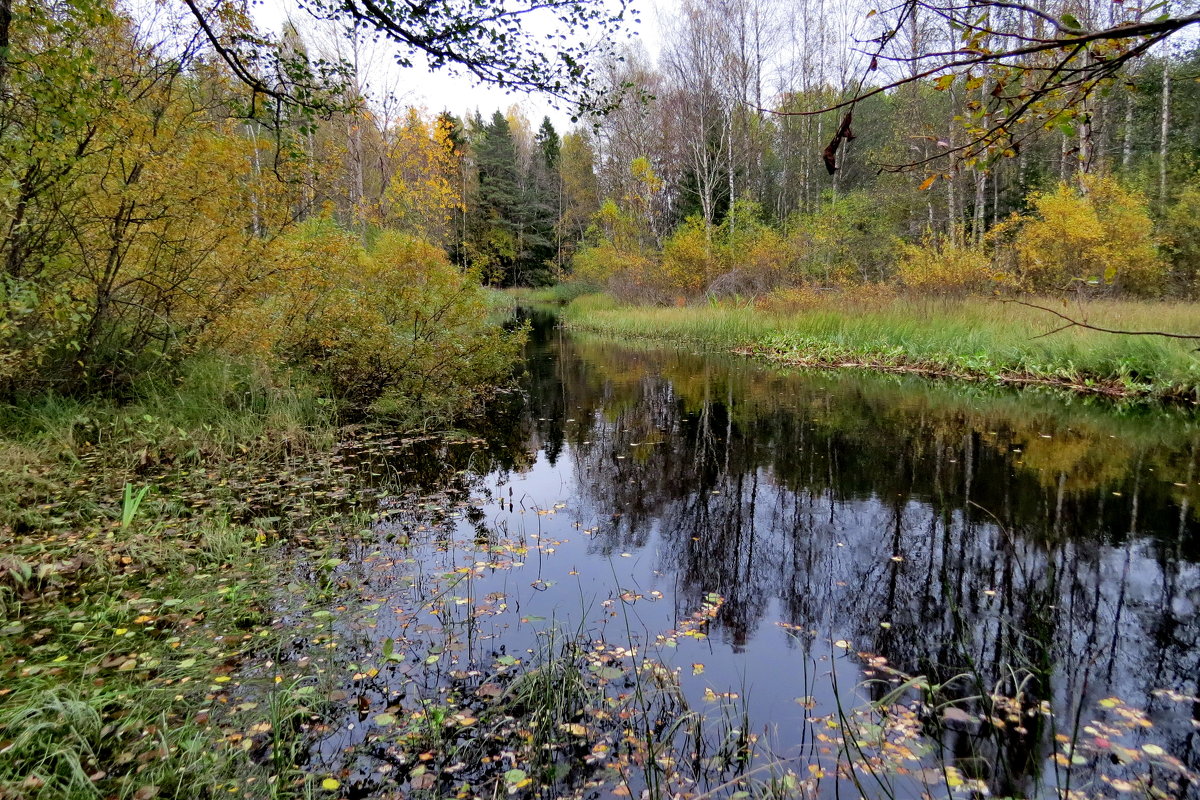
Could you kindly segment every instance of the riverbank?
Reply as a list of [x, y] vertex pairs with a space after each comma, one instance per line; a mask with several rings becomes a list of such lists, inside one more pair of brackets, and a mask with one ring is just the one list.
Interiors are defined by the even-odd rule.
[[306, 746], [303, 724], [313, 707], [312, 676], [300, 669], [278, 674], [270, 668], [294, 631], [279, 626], [281, 580], [298, 558], [286, 551], [313, 520], [289, 519], [276, 509], [296, 510], [297, 466], [333, 451], [340, 436], [337, 409], [318, 380], [216, 358], [193, 358], [171, 377], [143, 377], [122, 399], [46, 396], [4, 409], [0, 445], [0, 607], [0, 685], [0, 798], [195, 797], [227, 791], [235, 796], [259, 781], [262, 796], [283, 796], [312, 781], [299, 773], [297, 755]]
[[[331, 398], [327, 380], [306, 372], [273, 372], [261, 364], [215, 356], [191, 358], [169, 373], [138, 378], [120, 396], [79, 398], [49, 394], [0, 409], [0, 756], [0, 798], [192, 798], [219, 793], [237, 797], [336, 797], [337, 777], [305, 767], [308, 749], [330, 715], [345, 670], [331, 669], [332, 619], [345, 588], [334, 575], [349, 548], [361, 547], [380, 511], [380, 497], [393, 497], [396, 469], [385, 465], [396, 451], [431, 437], [391, 433], [383, 421], [346, 425], [347, 412], [360, 419], [361, 411]], [[409, 408], [405, 418], [434, 418], [445, 398], [437, 406]], [[453, 476], [462, 465], [434, 457], [435, 466]]]
[[[0, 798], [279, 798], [496, 797], [805, 798], [870, 781], [889, 797], [952, 797], [960, 785], [1001, 795], [1005, 776], [970, 770], [971, 763], [1034, 764], [1031, 780], [1058, 785], [1036, 765], [1064, 753], [1089, 755], [1076, 772], [1092, 781], [1101, 769], [1130, 782], [1187, 772], [1164, 752], [1171, 729], [1111, 728], [1123, 754], [1149, 742], [1156, 760], [1115, 766], [1084, 739], [1001, 756], [982, 738], [971, 756], [944, 760], [938, 741], [1001, 713], [1034, 679], [942, 690], [898, 669], [939, 662], [908, 644], [950, 642], [959, 622], [1002, 633], [1013, 618], [1056, 632], [1062, 623], [1036, 616], [1067, 605], [986, 572], [1007, 549], [977, 520], [973, 535], [929, 536], [970, 508], [994, 509], [1005, 529], [1044, 542], [1108, 542], [1130, 528], [1121, 508], [1132, 501], [1144, 529], [1164, 538], [1192, 523], [1177, 507], [1195, 508], [1191, 416], [1178, 410], [1068, 403], [1049, 392], [1015, 395], [950, 385], [867, 375], [804, 375], [666, 347], [629, 348], [604, 337], [572, 339], [545, 317], [531, 327], [523, 392], [497, 393], [465, 432], [401, 436], [376, 425], [347, 428], [317, 383], [208, 362], [119, 405], [51, 403], [6, 440], [7, 485], [22, 479], [36, 501], [4, 505], [0, 703]], [[1037, 602], [1032, 609], [984, 605], [960, 619], [934, 614], [921, 564], [937, 562], [1007, 603]], [[837, 528], [815, 528], [752, 509], [789, 507], [800, 498], [852, 511]], [[873, 703], [855, 687], [883, 670], [896, 687], [923, 687], [902, 703]], [[886, 573], [899, 592], [871, 591], [871, 604], [844, 600]], [[1136, 541], [1134, 575], [1154, 564], [1149, 535]], [[809, 542], [816, 557], [775, 569], [770, 553], [799, 553]], [[814, 727], [827, 747], [784, 757]], [[1129, 687], [1104, 687], [1132, 705], [1131, 716], [1150, 701]], [[1169, 545], [1190, 560], [1187, 527]], [[1125, 636], [1132, 653], [1154, 654], [1143, 638]], [[877, 499], [907, 497], [904, 516]], [[799, 680], [775, 680], [781, 662]], [[940, 713], [949, 729], [928, 734]]]
[[[1047, 385], [1088, 394], [1159, 399], [1191, 404], [1200, 403], [1200, 357], [1193, 350], [1197, 342], [1148, 336], [1124, 336], [1077, 328], [1051, 333], [1063, 322], [1047, 312], [989, 298], [919, 299], [887, 295], [880, 297], [808, 297], [804, 303], [752, 305], [727, 303], [673, 308], [623, 305], [606, 295], [588, 295], [575, 300], [563, 312], [569, 327], [620, 337], [659, 340], [725, 350], [792, 366], [864, 369], [1008, 384]], [[1099, 326], [1130, 330], [1161, 330], [1200, 334], [1200, 309], [1195, 304], [1124, 301], [1092, 301], [1082, 308], [1063, 308], [1065, 312]]]

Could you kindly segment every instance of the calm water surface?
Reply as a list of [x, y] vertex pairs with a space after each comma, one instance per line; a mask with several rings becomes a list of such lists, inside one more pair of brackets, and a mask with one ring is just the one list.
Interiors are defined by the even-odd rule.
[[[1200, 659], [1200, 422], [1182, 411], [1115, 408], [1075, 398], [874, 376], [776, 371], [742, 360], [570, 335], [536, 314], [522, 389], [495, 402], [477, 442], [453, 446], [460, 491], [429, 497], [419, 511], [398, 511], [378, 527], [382, 545], [367, 547], [348, 569], [362, 601], [383, 606], [361, 637], [363, 651], [378, 651], [382, 640], [425, 641], [447, 673], [490, 663], [500, 653], [528, 658], [550, 628], [653, 651], [675, 670], [691, 707], [746, 718], [762, 747], [783, 758], [819, 760], [823, 752], [812, 718], [880, 696], [866, 653], [882, 656], [895, 669], [941, 681], [967, 671], [975, 677], [948, 691], [967, 699], [982, 684], [1024, 693], [1026, 709], [1046, 703], [1060, 721], [1082, 726], [1132, 707], [1147, 714], [1121, 741], [1131, 749], [1160, 747], [1194, 771], [1200, 768], [1200, 704], [1155, 690], [1196, 696]], [[1037, 793], [1055, 781], [1048, 726], [1025, 721], [1003, 735], [1006, 756], [981, 765], [965, 757], [980, 752], [973, 723], [945, 733], [939, 745], [998, 793]], [[669, 648], [658, 639], [700, 608], [713, 593], [724, 600], [704, 639], [681, 637]], [[317, 758], [334, 759], [362, 742], [371, 725], [360, 717], [326, 739]], [[440, 608], [436, 620], [409, 613], [415, 598]], [[462, 584], [420, 577], [472, 572]], [[384, 700], [399, 693], [385, 683], [375, 688]], [[431, 693], [443, 676], [418, 680]]]

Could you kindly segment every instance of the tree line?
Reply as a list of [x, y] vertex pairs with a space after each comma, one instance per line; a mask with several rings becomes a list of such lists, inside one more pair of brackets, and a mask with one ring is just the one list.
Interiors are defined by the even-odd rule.
[[[390, 125], [386, 158], [374, 162], [372, 126], [352, 83], [330, 80], [307, 107], [249, 91], [204, 35], [185, 6], [167, 3], [133, 9], [108, 0], [6, 3], [0, 114], [0, 398], [13, 405], [47, 392], [93, 396], [134, 393], [142, 375], [168, 375], [198, 352], [251, 361], [288, 379], [289, 369], [315, 375], [324, 391], [355, 408], [433, 415], [462, 407], [465, 397], [508, 372], [520, 339], [487, 322], [487, 304], [476, 276], [452, 262], [443, 247], [457, 222], [458, 167], [450, 128], [408, 112]], [[207, 24], [252, 35], [255, 27], [240, 4], [223, 4]], [[294, 30], [281, 42], [292, 62], [310, 60]]]
[[[1037, 39], [1026, 6], [983, 4], [969, 20], [953, 5], [912, 4], [899, 18], [820, 0], [685, 0], [655, 61], [637, 46], [597, 47], [572, 131], [530, 121], [518, 110], [432, 115], [373, 92], [364, 54], [376, 38], [402, 36], [400, 24], [328, 12], [313, 28], [264, 37], [240, 4], [159, 4], [134, 12], [114, 0], [5, 0], [0, 18], [0, 390], [5, 395], [106, 386], [212, 346], [318, 369], [339, 392], [378, 399], [368, 376], [385, 375], [418, 396], [494, 368], [506, 349], [484, 335], [482, 283], [505, 287], [577, 279], [654, 300], [764, 292], [795, 285], [896, 281], [927, 292], [1060, 289], [1188, 296], [1196, 292], [1199, 248], [1200, 51], [1178, 46], [1126, 19], [1130, 10], [1059, 0], [1032, 16], [1057, 29], [1053, 54], [961, 67], [962, 52], [989, 52], [991, 38]], [[536, 66], [570, 48], [517, 59], [488, 80], [566, 94], [575, 66]], [[421, 41], [426, 49], [471, 21], [439, 6], [440, 28]], [[620, 18], [584, 4], [578, 12], [605, 31]], [[1116, 29], [1139, 31], [1118, 49], [1090, 45]], [[1191, 24], [1186, 8], [1156, 26]], [[507, 29], [493, 29], [490, 47], [503, 47]], [[467, 360], [455, 365], [436, 355], [454, 350]], [[471, 58], [504, 60], [486, 47]]]
[[[1017, 74], [1012, 62], [963, 70], [917, 70], [934, 52], [987, 47], [987, 39], [1034, 37], [1027, 15], [983, 4], [976, 24], [959, 24], [931, 4], [914, 7], [898, 28], [879, 27], [882, 14], [821, 0], [785, 4], [768, 0], [686, 0], [668, 27], [657, 59], [633, 45], [612, 54], [600, 65], [600, 82], [624, 101], [583, 117], [574, 129], [560, 134], [547, 118], [537, 127], [518, 108], [458, 118], [446, 112], [405, 132], [373, 103], [359, 112], [368, 124], [370, 155], [350, 158], [380, 165], [368, 182], [380, 199], [378, 208], [358, 221], [387, 225], [386, 188], [394, 178], [387, 153], [401, 139], [440, 142], [445, 174], [440, 205], [425, 198], [411, 204], [443, 217], [437, 241], [461, 265], [495, 286], [536, 285], [574, 278], [642, 299], [662, 300], [706, 294], [754, 294], [796, 284], [895, 281], [924, 292], [1079, 289], [1090, 293], [1189, 296], [1196, 293], [1200, 252], [1198, 167], [1200, 49], [1143, 38], [1105, 56], [1118, 66], [1097, 73], [1092, 52], [1066, 64], [1083, 76], [1071, 85], [1044, 77], [1063, 61], [1028, 55]], [[1083, 32], [1133, 24], [1109, 5], [1064, 2], [1045, 6], [1046, 19], [1072, 21]], [[341, 198], [339, 216], [349, 225], [363, 199]], [[1013, 111], [1014, 84], [1027, 87], [1023, 112]]]
[[[1019, 31], [1030, 22], [998, 6], [978, 4], [972, 24], [958, 24], [920, 3], [903, 19], [904, 27], [881, 29], [876, 12], [821, 0], [784, 4], [761, 0], [686, 0], [669, 29], [657, 61], [634, 49], [610, 67], [609, 80], [655, 98], [646, 105], [627, 104], [598, 121], [593, 143], [603, 206], [577, 263], [579, 276], [631, 295], [655, 298], [730, 293], [754, 294], [780, 285], [900, 280], [923, 291], [954, 292], [1003, 286], [1042, 292], [1081, 286], [1091, 292], [1191, 296], [1197, 292], [1200, 128], [1200, 49], [1163, 42], [1141, 52], [1108, 51], [1117, 66], [1102, 75], [1089, 70], [1100, 54], [1083, 52], [1065, 66], [1084, 77], [1041, 90], [1053, 68], [1039, 56], [923, 75], [917, 64], [946, 64], [972, 48], [984, 53], [1004, 31]], [[1046, 20], [1068, 20], [1084, 31], [1123, 20], [1113, 4], [1059, 2], [1042, 5]], [[1027, 105], [1019, 114], [1011, 109], [1017, 96]]]

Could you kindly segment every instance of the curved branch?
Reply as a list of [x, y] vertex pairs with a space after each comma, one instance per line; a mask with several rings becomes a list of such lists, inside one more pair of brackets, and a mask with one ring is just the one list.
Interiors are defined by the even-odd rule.
[[1040, 338], [1074, 327], [1078, 327], [1090, 330], [1117, 335], [1144, 336], [1151, 336], [1190, 341], [1200, 341], [1200, 334], [1189, 334], [1165, 331], [1133, 330], [1114, 329], [1093, 325], [1086, 322], [1077, 320], [1054, 309], [1017, 299], [1008, 299], [1003, 302], [1013, 303], [1049, 313], [1065, 321], [1064, 325], [1035, 337]]

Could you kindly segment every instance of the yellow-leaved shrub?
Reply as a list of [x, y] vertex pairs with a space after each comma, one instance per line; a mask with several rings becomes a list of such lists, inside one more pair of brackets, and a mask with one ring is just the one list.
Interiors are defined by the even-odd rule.
[[663, 243], [661, 258], [661, 271], [658, 277], [661, 288], [668, 291], [684, 294], [696, 294], [706, 289], [713, 280], [724, 271], [713, 242], [714, 232], [701, 217], [693, 216], [686, 219]]
[[1032, 195], [1033, 214], [1020, 219], [1014, 238], [1016, 257], [1016, 278], [1024, 288], [1036, 291], [1054, 291], [1081, 284], [1120, 293], [1140, 295], [1156, 295], [1162, 292], [1167, 272], [1166, 264], [1159, 256], [1153, 234], [1153, 226], [1144, 197], [1123, 187], [1110, 177], [1085, 175], [1078, 188], [1061, 182], [1055, 189]]
[[368, 250], [353, 236], [327, 220], [307, 224], [281, 241], [277, 274], [267, 296], [231, 315], [224, 328], [226, 347], [270, 352], [285, 362], [327, 376], [335, 394], [352, 405], [390, 414], [407, 408], [438, 416], [460, 410], [477, 388], [501, 379], [515, 360], [522, 337], [487, 323], [487, 308], [479, 282], [450, 263], [443, 250], [417, 238], [393, 230], [382, 233]]
[[904, 287], [923, 294], [947, 295], [961, 295], [989, 290], [995, 285], [999, 276], [993, 267], [989, 256], [981, 246], [965, 241], [961, 231], [948, 235], [927, 231], [918, 243], [899, 243], [898, 248], [897, 278]]

